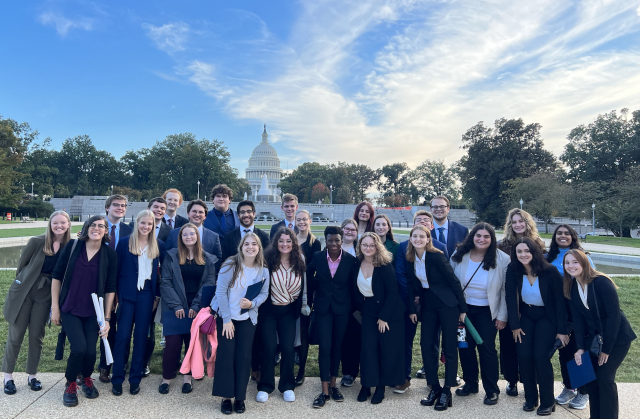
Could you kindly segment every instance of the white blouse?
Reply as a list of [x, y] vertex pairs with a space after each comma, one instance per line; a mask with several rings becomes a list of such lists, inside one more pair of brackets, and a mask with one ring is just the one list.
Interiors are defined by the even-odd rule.
[[360, 269], [359, 272], [357, 280], [357, 284], [360, 291], [364, 297], [373, 297], [372, 284], [372, 277], [366, 278], [365, 278], [363, 274], [362, 269]]
[[584, 289], [584, 291], [582, 287], [576, 278], [576, 281], [580, 297], [585, 308], [589, 309], [588, 302], [588, 284], [585, 284]]
[[419, 258], [416, 253], [415, 257], [414, 266], [415, 274], [422, 284], [422, 288], [429, 288], [428, 280], [426, 275], [426, 271], [425, 260], [427, 251], [426, 250], [423, 254], [422, 258]]
[[487, 297], [488, 277], [488, 271], [479, 266], [484, 262], [476, 262], [469, 260], [468, 267], [464, 277], [464, 281], [460, 281], [463, 288], [467, 286], [465, 291], [466, 303], [475, 306], [489, 306], [488, 295]]
[[138, 257], [138, 277], [137, 286], [138, 290], [144, 290], [145, 281], [151, 279], [152, 271], [152, 259], [149, 258], [147, 254], [148, 250], [148, 245], [143, 249]]

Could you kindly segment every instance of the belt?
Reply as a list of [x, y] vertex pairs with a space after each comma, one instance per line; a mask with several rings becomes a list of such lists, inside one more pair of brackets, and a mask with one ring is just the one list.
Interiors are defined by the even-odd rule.
[[47, 281], [50, 286], [51, 282], [51, 274], [41, 274], [39, 278], [40, 278], [40, 282], [37, 289], [42, 289], [45, 284]]

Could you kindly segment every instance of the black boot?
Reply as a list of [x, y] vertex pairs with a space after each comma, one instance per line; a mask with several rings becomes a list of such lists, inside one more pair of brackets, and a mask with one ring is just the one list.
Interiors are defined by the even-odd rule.
[[372, 404], [377, 404], [381, 403], [384, 398], [385, 390], [385, 386], [377, 386], [371, 401]]

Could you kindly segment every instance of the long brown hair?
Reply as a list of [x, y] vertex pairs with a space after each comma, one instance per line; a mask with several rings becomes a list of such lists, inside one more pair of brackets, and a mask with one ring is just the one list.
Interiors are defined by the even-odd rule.
[[[567, 256], [572, 255], [578, 262], [581, 266], [583, 271], [581, 281], [586, 284], [591, 284], [596, 277], [606, 277], [612, 282], [615, 288], [618, 288], [614, 281], [607, 275], [594, 269], [591, 265], [587, 256], [581, 249], [570, 249], [565, 255], [563, 261], [563, 267]], [[563, 289], [564, 294], [567, 299], [571, 299], [571, 290], [574, 283], [574, 278], [564, 268]]]
[[372, 238], [374, 242], [376, 248], [376, 252], [373, 257], [373, 267], [379, 267], [391, 263], [393, 257], [392, 253], [387, 250], [377, 233], [371, 232], [365, 232], [361, 237], [356, 248], [356, 253], [357, 257], [361, 262], [364, 258], [364, 255], [361, 249], [362, 243], [365, 238]]
[[55, 211], [49, 217], [45, 239], [44, 251], [45, 255], [50, 256], [56, 255], [53, 249], [53, 244], [55, 241], [55, 234], [52, 229], [52, 221], [54, 217], [60, 215], [66, 217], [69, 224], [68, 228], [64, 235], [63, 239], [60, 245], [59, 249], [63, 248], [71, 238], [71, 221], [69, 215], [64, 211]]
[[407, 261], [411, 262], [415, 262], [415, 255], [416, 251], [410, 239], [414, 231], [420, 230], [426, 233], [427, 238], [429, 241], [426, 245], [425, 251], [431, 253], [444, 253], [438, 249], [433, 246], [433, 242], [430, 231], [424, 226], [420, 225], [415, 225], [410, 232], [406, 255]]
[[392, 229], [392, 225], [390, 220], [388, 216], [384, 214], [380, 214], [376, 215], [373, 221], [374, 227], [374, 232], [375, 230], [375, 223], [377, 219], [382, 218], [386, 221], [389, 228], [388, 232], [386, 234], [386, 240], [390, 240], [395, 242], [395, 241]]
[[358, 228], [360, 219], [359, 218], [359, 213], [363, 206], [367, 206], [370, 213], [370, 217], [367, 221], [367, 225], [365, 231], [369, 232], [373, 231], [373, 227], [374, 223], [373, 222], [375, 215], [375, 211], [372, 205], [368, 201], [364, 201], [358, 204], [354, 212], [353, 218], [356, 222], [356, 228]]
[[283, 236], [288, 236], [292, 242], [292, 248], [289, 256], [290, 260], [290, 265], [296, 275], [302, 277], [306, 270], [305, 262], [295, 234], [290, 228], [281, 227], [275, 234], [273, 239], [264, 252], [264, 256], [266, 264], [270, 272], [273, 272], [279, 269], [281, 263], [280, 260], [280, 252], [278, 246], [279, 239]]
[[197, 239], [194, 248], [194, 260], [196, 264], [200, 265], [204, 265], [205, 263], [200, 235], [198, 229], [193, 223], [188, 223], [182, 226], [178, 234], [178, 246], [179, 264], [183, 266], [186, 262], [189, 255], [189, 251], [185, 245], [182, 240], [182, 235], [183, 231], [187, 228], [191, 228], [195, 230]]
[[[244, 262], [244, 255], [242, 251], [242, 248], [245, 242], [248, 238], [252, 238], [257, 242], [259, 249], [255, 259], [255, 265], [259, 267], [264, 267], [265, 263], [263, 247], [259, 237], [254, 232], [249, 232], [242, 238], [238, 246], [238, 250], [237, 254], [226, 259], [221, 268], [219, 273], [228, 272], [231, 268], [233, 271], [231, 280], [229, 283], [228, 287], [231, 288], [235, 285], [235, 282], [241, 273]], [[223, 271], [224, 267], [227, 269]]]

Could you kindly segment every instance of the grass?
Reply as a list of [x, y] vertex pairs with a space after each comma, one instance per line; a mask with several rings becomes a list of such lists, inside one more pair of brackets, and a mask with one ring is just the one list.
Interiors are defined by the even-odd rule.
[[[637, 303], [640, 299], [640, 277], [625, 277], [614, 279], [619, 288], [620, 304], [635, 331], [640, 331], [640, 307]], [[39, 372], [64, 372], [69, 351], [69, 344], [65, 348], [65, 356], [63, 361], [55, 361], [54, 356], [58, 333], [60, 329], [55, 325], [46, 330]], [[640, 382], [640, 345], [635, 342], [631, 345], [630, 351], [617, 373], [617, 382]], [[1, 313], [8, 290], [15, 277], [15, 271], [0, 271], [0, 312]], [[318, 358], [318, 346], [310, 346], [306, 371], [306, 375], [312, 377], [319, 377]], [[151, 364], [152, 374], [162, 374], [162, 349], [159, 344], [161, 338], [158, 327], [156, 339], [157, 344]], [[419, 343], [420, 339], [420, 327], [414, 341], [412, 369], [414, 373], [422, 366], [421, 352]], [[4, 317], [0, 313], [0, 357], [3, 356], [8, 332], [8, 324], [4, 321]], [[25, 371], [28, 340], [26, 335], [16, 366], [16, 372]], [[553, 364], [556, 380], [561, 380], [559, 364], [557, 354]], [[440, 363], [440, 378], [444, 377], [444, 366]], [[279, 366], [275, 372], [279, 375]], [[462, 374], [461, 368], [458, 374]]]
[[[0, 238], [25, 237], [30, 237], [43, 234], [46, 232], [46, 227], [42, 227], [38, 228], [33, 228], [11, 229], [0, 229]], [[79, 232], [82, 226], [72, 226], [71, 229], [72, 233], [76, 233]]]

